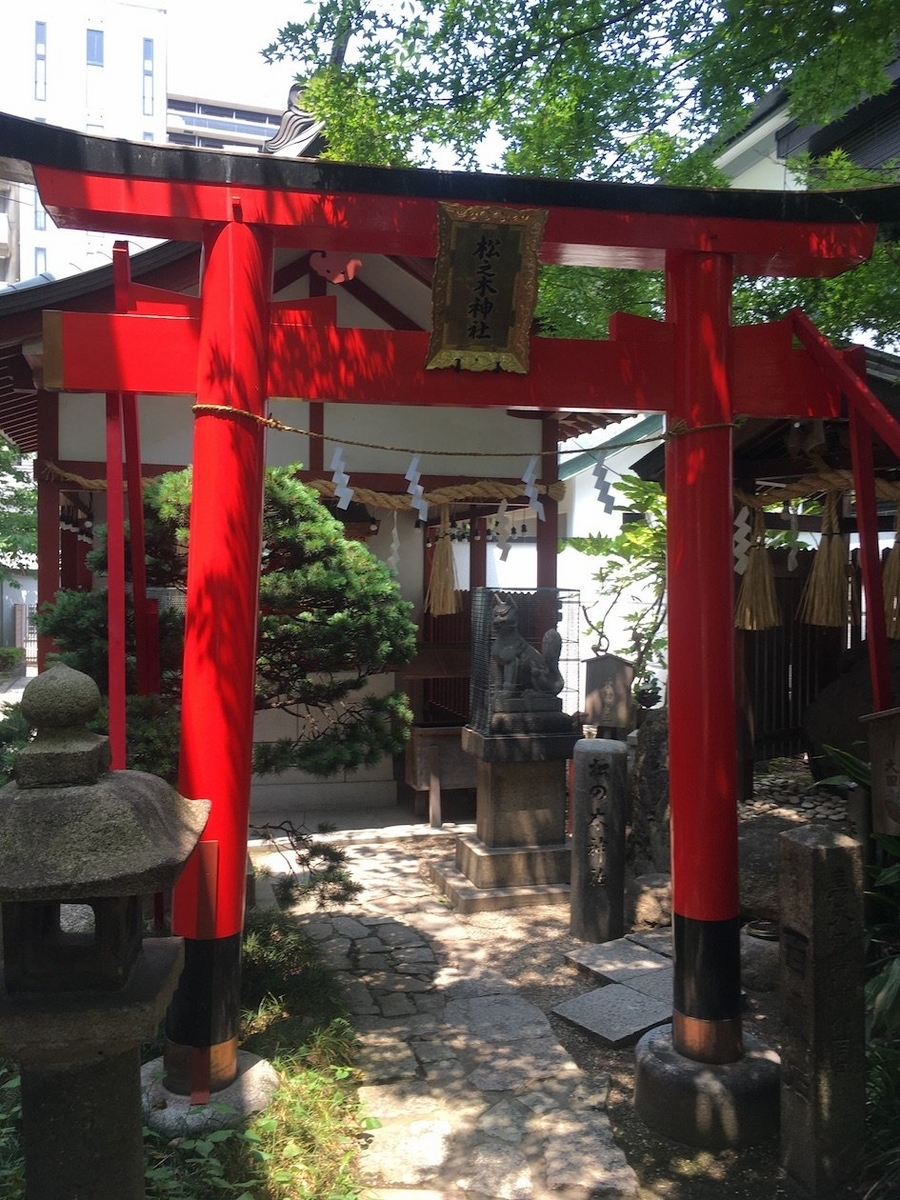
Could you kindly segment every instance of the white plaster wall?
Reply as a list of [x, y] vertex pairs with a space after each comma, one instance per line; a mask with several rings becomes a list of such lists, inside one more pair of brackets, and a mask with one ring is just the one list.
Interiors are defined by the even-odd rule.
[[[337, 444], [343, 445], [345, 466], [352, 478], [353, 472], [380, 472], [404, 475], [411, 462], [410, 450], [420, 453], [421, 482], [427, 491], [429, 475], [458, 475], [468, 479], [519, 478], [533, 455], [540, 452], [540, 422], [512, 418], [502, 410], [487, 410], [331, 404], [325, 408], [325, 477]], [[191, 461], [193, 396], [140, 396], [139, 400], [142, 458], [145, 462], [180, 464]], [[95, 393], [60, 393], [60, 455], [61, 459], [105, 462], [105, 396]], [[269, 429], [266, 438], [269, 466], [309, 463], [309, 443], [305, 435]], [[270, 409], [272, 416], [295, 429], [308, 429], [309, 411], [305, 401], [274, 400]], [[499, 453], [478, 457], [473, 455], [493, 449]], [[376, 448], [394, 446], [400, 450]]]
[[[325, 779], [297, 770], [290, 770], [277, 775], [254, 776], [251, 785], [251, 822], [264, 823], [289, 818], [296, 824], [305, 812], [335, 810], [337, 821], [341, 807], [364, 804], [373, 806], [392, 805], [396, 803], [397, 791], [392, 757], [385, 757], [375, 765]], [[257, 713], [254, 725], [254, 741], [274, 741], [282, 737], [295, 737], [300, 733], [301, 720], [286, 713], [273, 711]], [[383, 695], [395, 689], [394, 673], [384, 673], [370, 677], [367, 690], [376, 695]]]
[[[330, 404], [325, 408], [325, 429], [327, 436], [325, 460], [327, 466], [337, 442], [343, 445], [345, 466], [351, 477], [354, 470], [405, 474], [410, 464], [410, 449], [420, 453], [421, 482], [427, 492], [429, 475], [458, 475], [469, 479], [518, 478], [541, 447], [541, 422], [508, 416], [501, 408], [491, 410], [432, 408], [413, 406], [386, 407], [358, 404]], [[366, 443], [365, 447], [349, 445], [350, 441]], [[401, 447], [399, 451], [376, 447]], [[483, 457], [475, 456], [485, 452], [496, 451]]]

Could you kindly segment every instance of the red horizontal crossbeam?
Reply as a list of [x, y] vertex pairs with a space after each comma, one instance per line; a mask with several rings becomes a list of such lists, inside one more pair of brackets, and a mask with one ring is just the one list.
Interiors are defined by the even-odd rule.
[[[618, 337], [608, 341], [533, 338], [529, 374], [465, 372], [465, 387], [454, 369], [424, 370], [430, 336], [424, 332], [347, 329], [319, 323], [322, 313], [273, 306], [270, 328], [268, 389], [269, 396], [336, 402], [557, 410], [563, 398], [567, 409], [595, 411], [668, 411], [671, 405], [673, 368], [673, 327], [660, 322], [620, 317], [613, 325]], [[45, 316], [45, 387], [69, 391], [121, 390], [155, 394], [192, 394], [196, 391], [199, 321], [196, 317], [48, 312]], [[828, 384], [808, 353], [793, 346], [788, 321], [769, 325], [736, 327], [732, 331], [735, 413], [750, 416], [828, 417], [838, 414], [838, 388]]]
[[[380, 194], [376, 191], [330, 192], [181, 179], [117, 176], [35, 165], [34, 172], [43, 203], [58, 226], [173, 239], [201, 240], [205, 226], [233, 221], [269, 226], [278, 246], [434, 258], [437, 252], [437, 201], [433, 196]], [[547, 263], [662, 270], [666, 251], [690, 250], [733, 255], [735, 273], [757, 276], [832, 276], [859, 264], [871, 255], [876, 225], [755, 219], [552, 205], [549, 211], [539, 258]], [[483, 205], [485, 201], [460, 196], [453, 201]]]

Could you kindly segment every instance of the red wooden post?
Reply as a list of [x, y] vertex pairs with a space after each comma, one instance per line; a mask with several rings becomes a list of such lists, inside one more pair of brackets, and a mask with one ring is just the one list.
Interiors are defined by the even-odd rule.
[[[558, 502], [549, 495], [541, 497], [546, 520], [536, 522], [536, 587], [557, 587], [558, 545]], [[559, 438], [559, 421], [546, 417], [541, 423], [542, 439], [542, 453], [538, 479], [548, 484], [558, 481], [558, 465], [557, 450]]]
[[[35, 472], [37, 486], [38, 610], [54, 600], [60, 585], [60, 533], [59, 524], [60, 488], [57, 479], [42, 478], [40, 463], [57, 462], [59, 457], [59, 404], [57, 395], [42, 390], [37, 397], [37, 456]], [[38, 635], [38, 670], [43, 671], [46, 666], [47, 655], [53, 648], [52, 640], [46, 636]]]
[[272, 246], [269, 231], [240, 223], [240, 201], [234, 199], [235, 219], [206, 238], [198, 362], [197, 401], [230, 407], [233, 413], [199, 413], [195, 424], [179, 789], [188, 799], [208, 798], [213, 806], [203, 837], [176, 886], [173, 899], [173, 930], [185, 939], [185, 968], [167, 1017], [166, 1087], [200, 1102], [236, 1078], [241, 938], [244, 909], [251, 759], [264, 461], [264, 427], [253, 417], [265, 415], [268, 314], [272, 268]]
[[[889, 647], [887, 638], [881, 558], [880, 553], [872, 433], [858, 409], [851, 404], [848, 412], [859, 540], [860, 561], [866, 602], [866, 638], [875, 711], [884, 711], [892, 707], [892, 688]], [[855, 365], [861, 376], [865, 376], [865, 351], [860, 347], [854, 353]]]
[[735, 703], [733, 639], [732, 460], [730, 349], [731, 259], [728, 255], [671, 253], [667, 259], [668, 318], [675, 323], [674, 421], [685, 423], [667, 442], [669, 690], [670, 787], [675, 965], [673, 1044], [677, 1052], [700, 1062], [730, 1062], [741, 1058]]
[[[151, 614], [147, 599], [140, 437], [136, 393], [124, 391], [121, 396], [130, 540], [131, 575], [138, 695], [148, 695], [159, 691], [159, 671], [158, 654], [154, 657], [152, 650]], [[123, 313], [131, 310], [131, 276], [127, 242], [116, 241], [113, 251], [114, 293], [116, 312]]]
[[123, 447], [121, 393], [109, 391], [106, 395], [107, 541], [108, 698], [111, 763], [112, 769], [124, 769], [126, 765], [125, 678], [125, 596]]

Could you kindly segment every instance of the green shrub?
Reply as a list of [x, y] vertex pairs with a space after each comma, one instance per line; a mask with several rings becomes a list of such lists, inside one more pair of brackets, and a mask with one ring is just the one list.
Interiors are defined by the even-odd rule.
[[25, 651], [23, 647], [13, 646], [0, 646], [0, 674], [8, 673], [18, 668], [23, 664], [25, 656]]
[[0, 705], [0, 785], [4, 784], [12, 778], [14, 761], [19, 750], [31, 740], [35, 732], [23, 714], [21, 703]]

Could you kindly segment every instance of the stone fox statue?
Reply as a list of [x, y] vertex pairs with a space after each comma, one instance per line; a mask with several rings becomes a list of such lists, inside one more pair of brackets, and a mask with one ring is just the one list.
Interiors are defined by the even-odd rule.
[[561, 637], [554, 627], [544, 634], [540, 653], [530, 645], [518, 630], [517, 608], [513, 599], [502, 593], [496, 593], [493, 598], [491, 658], [491, 690], [495, 697], [506, 697], [536, 695], [557, 696], [566, 686], [558, 665], [562, 646]]

